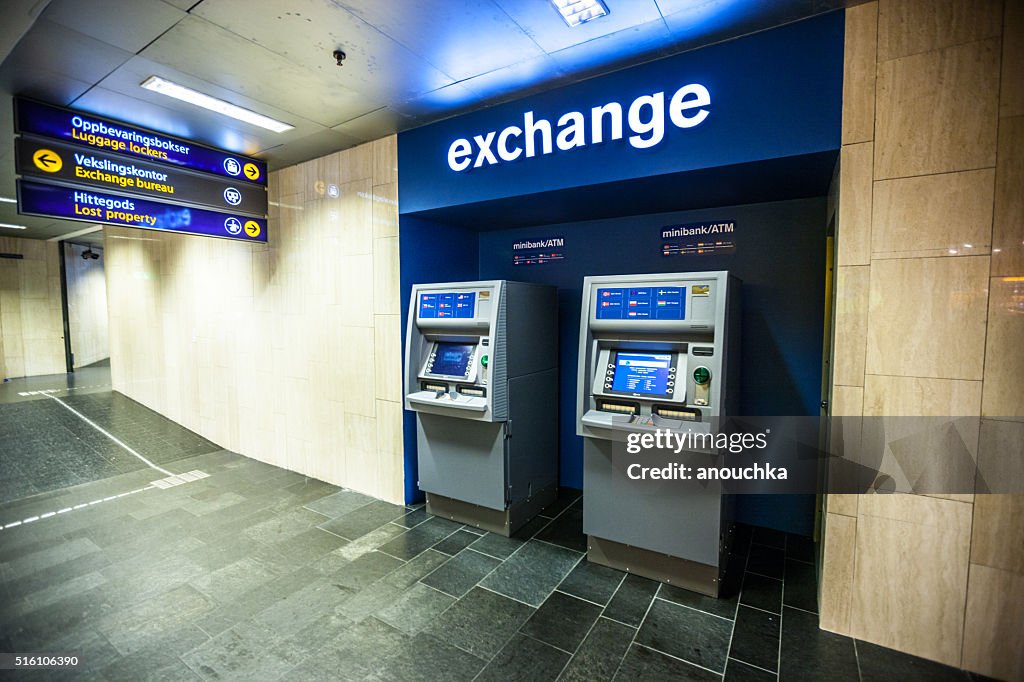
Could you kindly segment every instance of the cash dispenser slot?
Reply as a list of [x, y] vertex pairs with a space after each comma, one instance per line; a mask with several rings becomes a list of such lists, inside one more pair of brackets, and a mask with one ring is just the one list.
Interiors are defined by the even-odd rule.
[[420, 385], [422, 391], [441, 392], [448, 392], [448, 385], [444, 383], [426, 381], [422, 381]]
[[461, 394], [474, 397], [486, 397], [486, 388], [480, 386], [470, 385], [458, 385], [456, 391]]
[[711, 357], [714, 353], [714, 349], [711, 347], [703, 347], [693, 346], [690, 350], [691, 355], [699, 357]]
[[640, 413], [640, 406], [639, 402], [597, 399], [597, 407], [599, 411], [611, 412], [620, 414], [637, 415]]
[[665, 404], [656, 404], [652, 406], [652, 413], [660, 417], [665, 419], [687, 421], [701, 421], [702, 416], [702, 412], [696, 409], [680, 407], [679, 405]]

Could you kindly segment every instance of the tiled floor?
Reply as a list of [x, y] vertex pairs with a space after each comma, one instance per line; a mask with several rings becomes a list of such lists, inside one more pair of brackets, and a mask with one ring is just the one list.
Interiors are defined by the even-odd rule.
[[[185, 680], [453, 680], [864, 679], [968, 679], [965, 673], [817, 630], [814, 547], [807, 539], [749, 527], [738, 529], [729, 596], [716, 600], [586, 562], [579, 492], [568, 490], [515, 538], [502, 538], [427, 515], [422, 508], [388, 504], [224, 451], [166, 460], [173, 473], [201, 470], [210, 476], [167, 489], [143, 488], [163, 475], [145, 467], [0, 505], [0, 525], [38, 516], [38, 520], [0, 530], [0, 652], [75, 653], [83, 664], [77, 673], [50, 670], [18, 674], [16, 679]], [[123, 398], [106, 395], [79, 403], [110, 431], [143, 447], [151, 440], [173, 441], [179, 427], [117, 418]], [[21, 430], [60, 453], [71, 441], [51, 441], [50, 400], [0, 407], [0, 426], [11, 423], [11, 409], [29, 406], [16, 421], [37, 419], [35, 429]], [[31, 472], [34, 458], [13, 457], [20, 470]]]

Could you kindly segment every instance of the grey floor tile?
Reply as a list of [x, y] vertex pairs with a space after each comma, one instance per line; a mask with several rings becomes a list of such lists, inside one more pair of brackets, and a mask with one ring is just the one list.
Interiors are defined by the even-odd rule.
[[537, 533], [536, 539], [545, 541], [583, 553], [587, 551], [587, 541], [583, 531], [583, 518], [582, 503], [577, 503], [565, 510], [549, 524]]
[[409, 560], [423, 552], [454, 532], [457, 527], [453, 528], [451, 524], [443, 519], [432, 518], [410, 529], [379, 547], [379, 551], [389, 554], [403, 560]]
[[786, 545], [786, 558], [809, 563], [815, 563], [818, 555], [818, 546], [811, 537], [792, 534], [787, 534]]
[[521, 632], [534, 638], [568, 652], [575, 652], [594, 624], [602, 610], [601, 606], [555, 591], [538, 609], [522, 628]]
[[362, 507], [372, 502], [373, 498], [354, 491], [343, 489], [333, 494], [322, 497], [305, 504], [306, 508], [324, 515], [330, 518], [337, 518]]
[[768, 670], [777, 671], [780, 649], [780, 616], [741, 605], [737, 613], [729, 656], [743, 662]]
[[[780, 659], [780, 679], [825, 679], [854, 682], [860, 679], [856, 652], [853, 639], [819, 629], [817, 616], [794, 609], [783, 608]], [[885, 668], [885, 679], [906, 679]]]
[[582, 557], [582, 554], [560, 547], [537, 541], [531, 539], [482, 581], [482, 586], [533, 606], [539, 606], [572, 570]]
[[388, 522], [404, 516], [405, 512], [404, 507], [377, 500], [327, 522], [320, 523], [319, 527], [349, 540], [355, 540], [377, 529]]
[[345, 564], [328, 576], [332, 583], [356, 590], [361, 590], [403, 565], [403, 561], [378, 551], [374, 551], [360, 556], [354, 560]]
[[434, 550], [428, 550], [382, 578], [384, 582], [403, 589], [410, 587], [418, 581], [428, 575], [444, 563], [449, 560], [449, 556]]
[[541, 511], [541, 515], [548, 518], [553, 518], [557, 516], [568, 507], [579, 500], [582, 496], [582, 490], [571, 488], [559, 488], [556, 500], [547, 506]]
[[523, 545], [525, 541], [514, 537], [508, 538], [494, 533], [488, 532], [470, 546], [477, 551], [502, 560], [507, 558]]
[[382, 621], [409, 635], [415, 635], [455, 602], [455, 598], [422, 584], [416, 584], [400, 595], [392, 604], [377, 612], [376, 616]]
[[738, 593], [728, 597], [723, 596], [718, 598], [706, 596], [674, 585], [662, 584], [657, 594], [658, 598], [682, 605], [725, 618], [734, 619], [739, 598]]
[[421, 580], [424, 584], [458, 598], [464, 595], [501, 564], [492, 557], [476, 552], [469, 548], [451, 558]]
[[233, 601], [254, 588], [276, 577], [277, 573], [273, 571], [264, 563], [251, 557], [247, 557], [194, 579], [190, 584], [201, 592], [222, 603]]
[[335, 613], [339, 608], [354, 592], [351, 588], [321, 579], [309, 583], [251, 616], [251, 621], [261, 627], [276, 633], [280, 637], [289, 635], [300, 630], [324, 615]]
[[605, 618], [599, 618], [558, 679], [562, 682], [604, 682], [612, 679], [628, 649], [636, 633], [635, 629]]
[[655, 600], [636, 637], [637, 643], [717, 672], [723, 672], [728, 654], [732, 625], [731, 621], [683, 606], [661, 600]]
[[378, 580], [354, 594], [337, 608], [337, 613], [354, 622], [361, 622], [378, 612], [382, 611], [395, 602], [404, 594], [407, 588], [398, 587], [382, 580]]
[[769, 577], [780, 579], [784, 578], [785, 560], [785, 550], [763, 545], [751, 544], [746, 571]]
[[387, 666], [391, 659], [408, 646], [410, 639], [406, 635], [375, 618], [369, 618], [364, 621], [345, 629], [318, 652], [318, 660], [334, 669], [334, 680], [363, 680]]
[[479, 539], [479, 535], [464, 529], [460, 529], [447, 537], [433, 546], [434, 550], [453, 556]]
[[779, 549], [784, 549], [786, 545], [786, 534], [781, 531], [764, 527], [754, 527], [753, 532], [752, 543]]
[[275, 679], [294, 667], [288, 660], [264, 641], [251, 639], [241, 634], [234, 629], [229, 629], [197, 648], [185, 654], [181, 658], [192, 670], [206, 679], [231, 680]]
[[379, 682], [421, 682], [472, 681], [484, 666], [486, 662], [451, 645], [426, 635], [418, 635], [407, 642], [400, 651], [384, 664], [381, 669], [368, 679]]
[[131, 681], [146, 680], [200, 679], [182, 663], [179, 656], [201, 646], [211, 638], [196, 625], [188, 624], [179, 629], [165, 633], [159, 640], [126, 656], [120, 658], [102, 670], [102, 679]]
[[726, 682], [775, 682], [778, 678], [777, 674], [747, 664], [731, 658], [728, 661], [725, 676]]
[[702, 681], [722, 680], [722, 676], [651, 649], [633, 644], [625, 657], [616, 675], [613, 679], [617, 681], [674, 682], [679, 680]]
[[627, 574], [603, 612], [604, 616], [633, 627], [639, 627], [644, 618], [661, 583], [633, 574]]
[[[865, 682], [871, 682], [894, 679], [909, 682], [929, 682], [964, 681], [966, 672], [935, 662], [858, 640], [856, 644], [857, 657], [860, 665], [861, 679]], [[789, 618], [795, 610], [786, 608], [783, 618]]]
[[410, 510], [405, 515], [393, 521], [393, 522], [406, 528], [412, 528], [432, 517], [427, 512], [424, 506], [416, 509]]
[[477, 679], [478, 682], [504, 682], [512, 679], [524, 682], [542, 682], [555, 680], [570, 658], [569, 654], [532, 638], [519, 634], [512, 638], [490, 662]]
[[306, 509], [299, 508], [280, 514], [273, 515], [268, 519], [246, 529], [245, 534], [252, 539], [262, 543], [271, 544], [284, 540], [307, 531], [324, 521], [323, 516]]
[[781, 615], [783, 581], [757, 575], [749, 572], [744, 578], [742, 591], [739, 603]]
[[442, 641], [452, 644], [481, 658], [489, 658], [496, 654], [506, 642], [534, 612], [533, 608], [484, 589], [477, 587], [460, 599], [425, 629], [427, 633]]
[[815, 565], [788, 559], [785, 563], [785, 580], [784, 601], [785, 605], [816, 613], [818, 609], [817, 598], [817, 573]]
[[585, 557], [559, 585], [558, 590], [601, 605], [606, 605], [620, 585], [626, 574], [620, 571], [588, 561]]

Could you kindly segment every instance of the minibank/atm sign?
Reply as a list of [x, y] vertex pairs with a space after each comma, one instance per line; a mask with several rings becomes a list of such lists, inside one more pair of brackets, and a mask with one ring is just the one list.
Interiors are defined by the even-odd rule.
[[139, 228], [261, 242], [267, 242], [267, 220], [247, 216], [228, 214], [91, 191], [37, 183], [27, 180], [18, 180], [19, 210], [21, 214], [73, 219]]
[[475, 292], [452, 292], [450, 293], [425, 293], [420, 295], [419, 310], [418, 315], [419, 319], [442, 319], [447, 318], [470, 319], [475, 318]]
[[685, 319], [685, 307], [686, 287], [658, 286], [634, 288], [598, 288], [597, 296], [596, 319], [628, 320], [632, 319], [681, 320]]
[[108, 151], [228, 177], [238, 181], [251, 182], [264, 187], [267, 183], [266, 165], [258, 160], [199, 145], [193, 142], [139, 128], [93, 115], [18, 98], [15, 102], [15, 132], [38, 135], [64, 140], [100, 151]]

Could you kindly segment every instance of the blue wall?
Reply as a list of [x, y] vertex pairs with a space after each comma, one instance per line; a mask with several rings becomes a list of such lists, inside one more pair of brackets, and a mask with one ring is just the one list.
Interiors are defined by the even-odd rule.
[[[561, 485], [582, 486], [582, 442], [575, 436], [574, 407], [581, 282], [585, 275], [726, 269], [744, 279], [741, 412], [752, 415], [817, 415], [820, 396], [826, 218], [825, 198], [840, 141], [843, 34], [843, 13], [837, 12], [741, 39], [672, 57], [403, 133], [399, 137], [399, 191], [402, 298], [407, 301], [413, 282], [506, 278], [559, 285], [561, 314], [560, 459]], [[619, 100], [626, 107], [637, 95], [664, 90], [668, 96], [681, 85], [697, 81], [712, 92], [711, 115], [698, 127], [680, 130], [667, 123], [665, 140], [653, 149], [637, 150], [623, 140], [457, 173], [446, 165], [450, 141], [521, 124], [525, 110], [555, 121], [559, 114]], [[738, 250], [732, 255], [672, 257], [661, 256], [660, 226], [711, 219], [735, 220]], [[813, 522], [813, 497], [740, 497], [738, 519], [809, 535]], [[564, 236], [567, 259], [557, 264], [513, 267], [512, 243], [518, 239]], [[414, 419], [405, 414], [406, 493], [409, 501], [417, 499]]]

